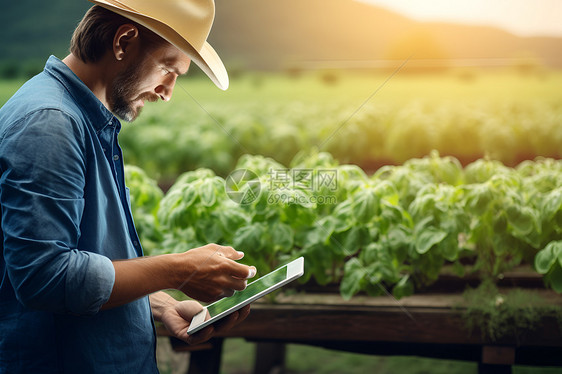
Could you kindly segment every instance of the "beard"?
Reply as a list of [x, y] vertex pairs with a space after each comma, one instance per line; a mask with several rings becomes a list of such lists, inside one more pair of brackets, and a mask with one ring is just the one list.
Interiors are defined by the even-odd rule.
[[150, 93], [138, 94], [138, 88], [139, 84], [142, 80], [142, 70], [143, 62], [136, 64], [132, 64], [117, 75], [111, 86], [109, 100], [112, 112], [121, 119], [128, 122], [134, 121], [141, 113], [142, 107], [134, 106], [134, 102], [141, 99], [147, 101], [156, 101], [157, 97]]

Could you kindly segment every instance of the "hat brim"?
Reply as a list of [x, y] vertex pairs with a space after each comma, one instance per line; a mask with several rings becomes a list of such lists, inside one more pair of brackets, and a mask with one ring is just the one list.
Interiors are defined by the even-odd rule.
[[229, 81], [228, 74], [224, 65], [219, 56], [209, 43], [205, 41], [200, 51], [196, 50], [187, 40], [166, 24], [149, 16], [137, 12], [116, 0], [88, 0], [94, 3], [123, 16], [151, 30], [169, 42], [190, 57], [190, 58], [211, 80], [216, 86], [222, 90], [226, 90], [229, 85]]

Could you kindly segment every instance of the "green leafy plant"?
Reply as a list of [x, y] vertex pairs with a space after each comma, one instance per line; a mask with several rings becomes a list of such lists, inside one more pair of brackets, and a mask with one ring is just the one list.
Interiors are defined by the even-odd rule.
[[[245, 252], [244, 262], [255, 265], [262, 274], [297, 256], [304, 256], [307, 271], [300, 281], [307, 282], [313, 278], [320, 285], [339, 284], [341, 295], [347, 299], [360, 292], [375, 295], [391, 291], [398, 299], [436, 282], [446, 264], [460, 277], [472, 271], [482, 279], [494, 280], [521, 263], [534, 265], [538, 273], [545, 275], [545, 284], [562, 293], [562, 275], [560, 241], [562, 234], [562, 187], [562, 161], [544, 159], [526, 163], [515, 169], [490, 160], [480, 160], [463, 169], [453, 157], [441, 157], [435, 152], [423, 159], [413, 159], [400, 166], [384, 167], [370, 177], [356, 165], [340, 165], [329, 153], [298, 154], [288, 167], [268, 157], [244, 155], [234, 168], [251, 171], [254, 177], [236, 183], [236, 192], [247, 193], [252, 198], [242, 203], [234, 201], [226, 191], [227, 181], [209, 169], [202, 168], [181, 175], [159, 203], [157, 217], [154, 221], [162, 239], [154, 253], [185, 251], [210, 242], [233, 246]], [[146, 208], [133, 210], [155, 213], [148, 199]]]
[[545, 248], [538, 252], [537, 256], [535, 258], [535, 267], [538, 273], [545, 275], [545, 282], [557, 292], [562, 293], [562, 241], [551, 241]]
[[157, 217], [160, 202], [164, 195], [162, 191], [158, 186], [155, 180], [151, 179], [141, 168], [131, 165], [126, 165], [124, 171], [126, 183], [130, 191], [129, 195], [132, 213], [137, 231], [142, 244], [145, 255], [149, 255], [156, 251], [162, 239], [162, 234]]

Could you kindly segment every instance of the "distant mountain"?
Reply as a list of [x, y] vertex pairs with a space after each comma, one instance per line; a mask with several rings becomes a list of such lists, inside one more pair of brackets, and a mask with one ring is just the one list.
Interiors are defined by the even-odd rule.
[[0, 15], [0, 60], [23, 61], [30, 59], [35, 60], [45, 60], [51, 54], [56, 54], [60, 56], [68, 52], [69, 42], [74, 29], [84, 14], [93, 4], [85, 0], [52, 0], [46, 1], [28, 0], [4, 1]]
[[[562, 38], [527, 38], [519, 37], [497, 28], [443, 23], [424, 23], [412, 20], [391, 11], [361, 2], [349, 0], [216, 0], [217, 14], [214, 27], [209, 40], [225, 59], [256, 68], [276, 68], [305, 61], [344, 61], [351, 62], [370, 61], [391, 58], [405, 58], [415, 51], [414, 58], [436, 58], [494, 60], [516, 58], [520, 56], [534, 56], [550, 67], [562, 67]], [[407, 46], [410, 41], [412, 51], [405, 56], [392, 55], [393, 47], [401, 44]], [[415, 45], [419, 35], [423, 35], [422, 41], [429, 45]]]
[[[369, 66], [385, 59], [402, 59], [414, 53], [413, 59], [440, 60], [454, 60], [473, 59], [499, 61], [523, 55], [534, 56], [548, 66], [562, 68], [562, 38], [521, 38], [496, 28], [439, 23], [420, 23], [382, 8], [352, 0], [216, 0], [217, 14], [214, 27], [210, 36], [210, 42], [229, 65], [261, 69], [284, 69], [290, 66], [322, 66], [327, 63], [337, 66]], [[0, 15], [0, 64], [10, 61], [23, 64], [27, 61], [44, 61], [51, 54], [62, 56], [67, 53], [69, 40], [75, 26], [92, 3], [85, 0], [53, 0], [47, 1], [19, 0], [4, 3]]]

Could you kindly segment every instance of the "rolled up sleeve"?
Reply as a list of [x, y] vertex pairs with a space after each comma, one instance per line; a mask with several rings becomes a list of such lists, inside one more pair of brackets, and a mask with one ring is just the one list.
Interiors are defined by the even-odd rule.
[[115, 270], [109, 258], [92, 252], [85, 248], [77, 248], [80, 237], [80, 227], [83, 215], [86, 154], [83, 150], [81, 130], [69, 116], [57, 110], [42, 110], [27, 117], [19, 123], [13, 125], [10, 132], [0, 141], [2, 175], [0, 181], [0, 201], [2, 208], [2, 222], [4, 257], [9, 278], [19, 301], [27, 307], [59, 313], [86, 314], [95, 314], [110, 297], [115, 278]]
[[69, 257], [69, 271], [66, 278], [66, 293], [65, 297], [67, 310], [73, 313], [80, 314], [94, 314], [108, 301], [115, 281], [115, 271], [112, 263], [109, 258], [101, 255], [89, 252], [72, 250], [74, 255]]

